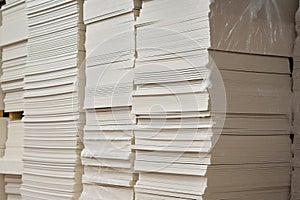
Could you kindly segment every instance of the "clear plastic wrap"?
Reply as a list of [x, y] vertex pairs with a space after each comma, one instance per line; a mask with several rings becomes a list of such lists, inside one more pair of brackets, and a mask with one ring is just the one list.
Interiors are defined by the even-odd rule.
[[216, 0], [212, 2], [211, 7], [210, 19], [212, 47], [214, 49], [238, 52], [283, 56], [292, 56], [295, 34], [295, 13], [298, 7], [298, 2], [295, 0], [261, 0], [257, 1], [249, 0]]

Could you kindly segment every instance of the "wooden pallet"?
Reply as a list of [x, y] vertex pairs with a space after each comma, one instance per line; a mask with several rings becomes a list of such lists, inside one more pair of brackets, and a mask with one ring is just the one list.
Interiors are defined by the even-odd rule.
[[5, 112], [4, 110], [0, 110], [0, 117], [10, 118], [8, 119], [13, 120], [21, 120], [23, 116], [23, 111], [15, 112]]
[[23, 112], [9, 112], [9, 119], [12, 120], [21, 120], [23, 116]]

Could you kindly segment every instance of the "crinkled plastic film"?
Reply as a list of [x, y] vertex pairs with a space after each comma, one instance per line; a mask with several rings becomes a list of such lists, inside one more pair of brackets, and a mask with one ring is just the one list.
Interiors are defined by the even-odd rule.
[[257, 1], [249, 0], [215, 0], [211, 2], [210, 24], [211, 28], [212, 48], [214, 49], [238, 52], [284, 56], [291, 56], [293, 51], [293, 46], [295, 35], [295, 25], [294, 23], [295, 13], [298, 7], [298, 2], [294, 0], [261, 0]]

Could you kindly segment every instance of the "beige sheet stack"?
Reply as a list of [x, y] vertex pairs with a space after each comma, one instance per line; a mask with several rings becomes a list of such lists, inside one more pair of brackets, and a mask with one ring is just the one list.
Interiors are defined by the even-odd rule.
[[5, 175], [3, 174], [1, 174], [0, 177], [0, 198], [5, 200], [7, 197], [6, 193], [5, 192], [5, 183], [4, 179]]
[[[256, 199], [285, 200], [289, 199], [290, 181], [291, 142], [289, 136], [289, 121], [291, 90], [290, 65], [288, 57], [292, 53], [294, 33], [293, 16], [297, 3], [293, 1], [284, 2], [279, 1], [265, 2], [216, 0], [210, 5], [209, 1], [153, 0], [155, 1], [144, 1], [137, 26], [137, 60], [134, 81], [136, 88], [133, 95], [133, 110], [138, 122], [135, 132], [135, 143], [133, 147], [136, 151], [135, 170], [139, 172], [139, 179], [135, 187], [135, 196], [137, 200], [214, 199]], [[222, 110], [226, 102], [227, 110]], [[222, 128], [224, 117], [226, 122]]]
[[22, 200], [21, 194], [20, 190], [22, 181], [22, 176], [20, 175], [5, 175], [5, 191], [7, 195], [7, 200]]
[[294, 156], [293, 160], [293, 164], [292, 187], [292, 195], [291, 200], [299, 200], [300, 198], [300, 113], [299, 115], [300, 109], [300, 11], [299, 8], [295, 16], [296, 22], [296, 27], [297, 35], [298, 35], [295, 41], [294, 51], [293, 60], [294, 58], [293, 77], [293, 119], [294, 117], [293, 124], [293, 131], [294, 137], [293, 152]]
[[132, 103], [131, 100], [131, 94], [133, 90], [133, 73], [135, 57], [135, 31], [134, 27], [135, 19], [137, 13], [140, 5], [137, 1], [130, 0], [113, 2], [109, 0], [87, 0], [84, 5], [85, 15], [85, 23], [87, 26], [87, 35], [86, 42], [87, 56], [85, 108], [86, 108], [86, 123], [84, 137], [84, 142], [85, 148], [82, 153], [82, 161], [84, 165], [84, 174], [83, 178], [84, 188], [81, 198], [83, 200], [89, 199], [106, 200], [114, 199], [117, 200], [133, 200], [134, 196], [133, 187], [136, 181], [136, 177], [133, 171], [134, 154], [131, 150], [131, 145], [133, 141], [133, 127], [135, 124], [135, 119], [131, 112]]
[[2, 73], [0, 81], [1, 83], [1, 87], [5, 96], [4, 99], [5, 108], [3, 109], [8, 112], [24, 111], [24, 101], [23, 97], [24, 87], [24, 73], [26, 65], [27, 49], [27, 19], [25, 9], [26, 5], [24, 0], [18, 0], [16, 1], [7, 1], [5, 5], [2, 8], [2, 26], [0, 29], [0, 45], [2, 49]]
[[80, 160], [80, 155], [82, 147], [81, 139], [84, 119], [83, 118], [83, 94], [79, 93], [83, 91], [84, 79], [84, 66], [82, 66], [85, 52], [84, 47], [84, 42], [85, 28], [83, 24], [83, 1], [63, 0], [54, 1], [50, 0], [28, 0], [26, 9], [28, 20], [29, 31], [28, 36], [28, 60], [25, 75], [25, 109], [24, 116], [25, 131], [24, 154], [23, 158], [24, 164], [23, 183], [21, 191], [23, 200], [46, 199], [78, 199], [82, 189], [81, 179], [82, 173], [82, 168]]

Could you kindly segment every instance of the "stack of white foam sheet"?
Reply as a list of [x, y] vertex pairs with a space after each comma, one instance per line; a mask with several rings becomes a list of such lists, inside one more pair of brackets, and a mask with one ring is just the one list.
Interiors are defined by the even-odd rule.
[[21, 194], [20, 190], [22, 181], [22, 176], [20, 175], [5, 175], [5, 191], [7, 196], [7, 200], [22, 200]]
[[[0, 105], [0, 109], [9, 112], [23, 111], [24, 107], [23, 91], [24, 85], [23, 81], [24, 77], [24, 72], [26, 64], [27, 49], [26, 45], [27, 33], [27, 19], [25, 11], [25, 0], [8, 0], [5, 5], [1, 7], [0, 39], [1, 65], [1, 76], [0, 80], [1, 84]], [[0, 164], [1, 181], [0, 185], [1, 185], [0, 199], [21, 199], [19, 188], [21, 184], [22, 164], [23, 142], [24, 141], [23, 134], [24, 133], [23, 124], [21, 120], [12, 121], [2, 117], [0, 120], [1, 137]], [[10, 176], [17, 176], [19, 182], [16, 190], [14, 190], [15, 183], [11, 182]], [[11, 175], [4, 175], [6, 174], [13, 174]]]
[[[134, 66], [135, 50], [135, 32], [134, 28], [135, 16], [135, 11], [138, 7], [133, 0], [122, 1], [122, 3], [115, 2], [116, 4], [106, 1], [101, 1], [89, 0], [85, 2], [85, 22], [87, 26], [87, 38], [86, 42], [87, 54], [87, 71], [86, 102], [85, 104], [87, 108], [94, 108], [130, 106], [132, 102], [128, 101], [133, 87], [132, 81], [133, 77], [132, 70]], [[112, 13], [117, 13], [112, 17], [111, 18]]]
[[1, 8], [2, 14], [2, 23], [0, 27], [0, 45], [2, 49], [2, 59], [1, 63], [2, 69], [1, 68], [2, 73], [0, 81], [1, 83], [1, 87], [5, 96], [4, 101], [5, 107], [3, 105], [1, 109], [7, 112], [23, 111], [23, 106], [24, 102], [23, 97], [23, 86], [24, 72], [26, 64], [27, 49], [26, 45], [27, 33], [27, 19], [25, 11], [25, 0], [18, 0], [16, 1], [7, 1], [5, 5]]
[[10, 120], [9, 119], [7, 128], [8, 132], [8, 137], [5, 146], [5, 153], [3, 157], [3, 159], [10, 159], [17, 160], [21, 162], [22, 158], [23, 149], [24, 131], [23, 124], [21, 120]]
[[18, 1], [20, 0], [5, 0], [6, 4], [5, 2], [6, 6], [8, 4], [9, 5], [17, 2]]
[[84, 119], [83, 108], [83, 94], [79, 93], [84, 90], [84, 66], [82, 65], [85, 54], [84, 43], [85, 28], [83, 24], [83, 1], [62, 0], [54, 1], [28, 0], [26, 9], [27, 13], [29, 30], [28, 39], [28, 59], [25, 74], [25, 87], [26, 91], [24, 95], [25, 101], [24, 123], [25, 127], [24, 152], [23, 159], [24, 163], [23, 184], [21, 190], [23, 200], [46, 199], [78, 199], [82, 189], [81, 179], [82, 173], [82, 167], [80, 161], [80, 155], [82, 147], [81, 139]]
[[300, 10], [298, 9], [295, 19], [296, 19], [296, 25], [297, 37], [295, 41], [293, 60], [293, 65], [294, 63], [293, 70], [293, 124], [293, 133], [294, 137], [293, 148], [293, 152], [294, 156], [293, 161], [292, 187], [292, 195], [291, 200], [296, 200], [300, 199], [300, 120], [300, 113], [299, 115], [300, 109], [300, 36]]
[[130, 148], [133, 143], [133, 127], [135, 124], [135, 118], [131, 113], [132, 102], [131, 101], [131, 96], [133, 89], [133, 71], [135, 59], [135, 32], [134, 25], [136, 15], [141, 4], [134, 0], [119, 1], [113, 2], [106, 0], [87, 0], [84, 6], [85, 12], [85, 22], [87, 26], [87, 36], [86, 40], [87, 58], [86, 60], [87, 70], [85, 102], [86, 114], [86, 124], [84, 138], [84, 142], [85, 148], [82, 153], [82, 161], [84, 165], [84, 174], [83, 178], [84, 188], [81, 199], [100, 199], [102, 200], [115, 199], [133, 200], [133, 186], [136, 181], [136, 177], [133, 172], [134, 155]]
[[[5, 145], [7, 138], [7, 119], [3, 118], [0, 118], [0, 160], [4, 154], [5, 150]], [[6, 199], [5, 186], [4, 178], [4, 174], [0, 174], [0, 199]]]
[[10, 120], [7, 122], [7, 120], [3, 119], [2, 125], [5, 127], [7, 123], [7, 138], [5, 145], [5, 150], [4, 155], [0, 160], [0, 169], [1, 173], [6, 174], [14, 174], [21, 175], [22, 173], [22, 161], [23, 149], [24, 133], [23, 122], [20, 120]]
[[[1, 86], [0, 89], [0, 109], [3, 110], [4, 110], [4, 96], [3, 91]], [[0, 62], [1, 64], [2, 58], [2, 49], [0, 49]], [[2, 70], [0, 70], [0, 74], [2, 75]], [[0, 16], [1, 14], [1, 9], [0, 11]], [[0, 25], [0, 29], [1, 31], [1, 27]], [[0, 64], [0, 68], [2, 65]]]
[[6, 1], [6, 4], [1, 8], [2, 14], [2, 22], [0, 30], [0, 45], [1, 47], [21, 41], [25, 40], [27, 37], [27, 31], [28, 33], [27, 24], [27, 18], [25, 9], [26, 7], [25, 0], [14, 0], [12, 1]]
[[[134, 80], [136, 89], [133, 94], [133, 109], [138, 123], [134, 132], [135, 140], [133, 147], [136, 151], [135, 170], [139, 172], [139, 179], [135, 187], [135, 196], [136, 200], [197, 199], [261, 199], [280, 200], [289, 198], [290, 176], [291, 144], [289, 136], [289, 120], [291, 89], [290, 67], [288, 57], [292, 51], [290, 39], [294, 37], [292, 12], [295, 12], [295, 2], [290, 1], [279, 11], [274, 8], [282, 4], [279, 0], [269, 4], [265, 3], [258, 5], [251, 1], [232, 2], [217, 0], [210, 5], [209, 1], [152, 0], [154, 1], [144, 1], [137, 25], [137, 59]], [[276, 29], [286, 32], [282, 35], [275, 35]], [[239, 40], [239, 35], [249, 38]], [[283, 25], [278, 18], [286, 20]], [[277, 37], [275, 43], [271, 37]], [[212, 46], [215, 50], [208, 50]], [[255, 30], [257, 34], [251, 34]], [[278, 47], [284, 44], [284, 48]]]
[[[135, 12], [137, 15], [141, 7], [141, 1], [137, 0], [129, 0], [121, 1], [111, 2], [108, 0], [103, 0], [99, 1], [93, 0], [86, 0], [85, 3], [84, 7], [85, 11], [89, 11], [88, 12], [84, 12], [84, 20], [86, 24], [89, 24], [98, 21], [106, 19], [127, 13]], [[101, 3], [101, 7], [99, 6]]]
[[27, 51], [26, 41], [16, 43], [3, 47], [2, 56], [2, 67], [1, 86], [5, 96], [4, 100], [5, 108], [5, 112], [15, 112], [24, 110], [24, 101], [23, 96], [24, 92], [23, 87], [24, 89], [24, 73], [26, 65]]

